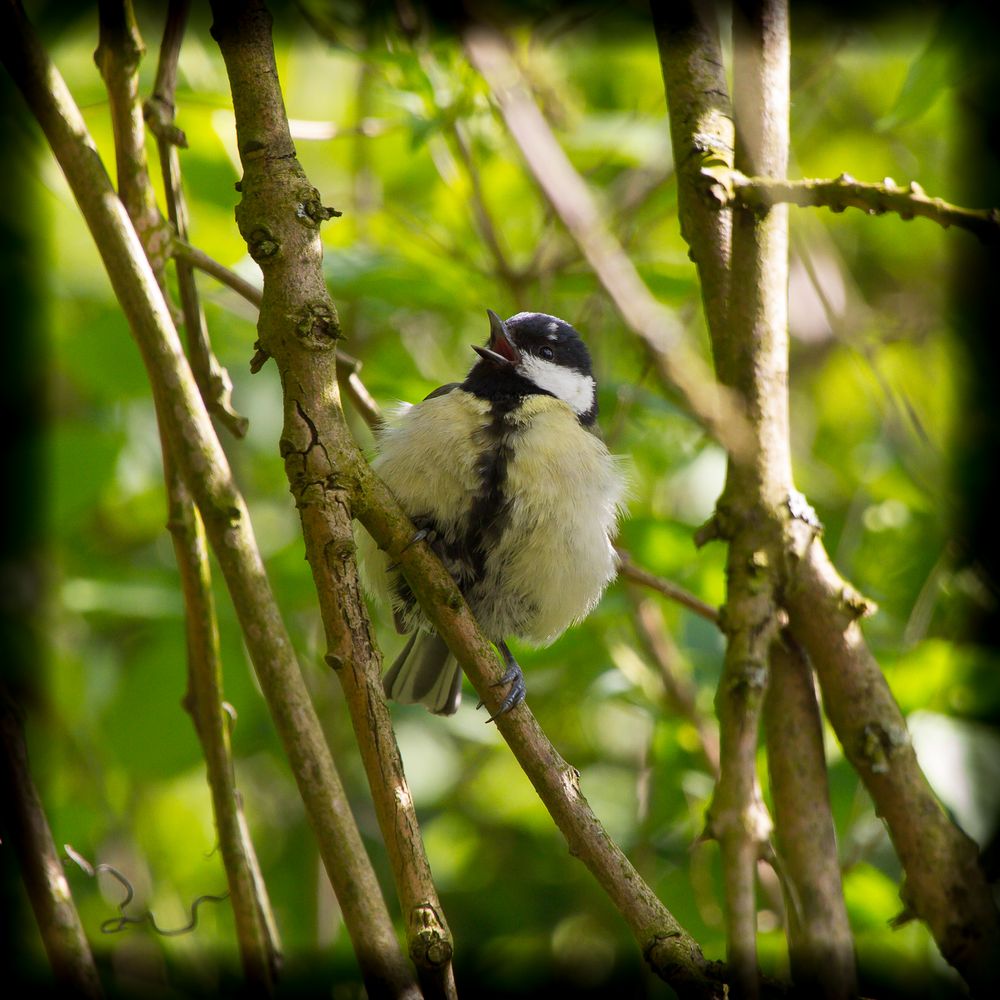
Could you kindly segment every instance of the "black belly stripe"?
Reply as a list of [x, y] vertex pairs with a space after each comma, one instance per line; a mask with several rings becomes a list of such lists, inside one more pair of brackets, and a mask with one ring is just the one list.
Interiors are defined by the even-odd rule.
[[[428, 539], [430, 545], [455, 578], [465, 597], [469, 599], [475, 587], [484, 577], [488, 553], [495, 548], [509, 523], [510, 499], [506, 493], [508, 468], [520, 430], [510, 425], [506, 418], [531, 395], [554, 395], [519, 376], [491, 371], [479, 364], [458, 388], [490, 403], [490, 421], [475, 434], [480, 450], [477, 466], [479, 485], [470, 507], [467, 530], [464, 536], [449, 542], [441, 537]], [[404, 606], [404, 615], [409, 618], [416, 605], [416, 598], [398, 570], [392, 585]], [[441, 531], [431, 515], [425, 512], [414, 512], [410, 514], [417, 528]], [[434, 392], [431, 396], [457, 390], [453, 384]], [[478, 614], [483, 610], [473, 606], [472, 611]]]
[[483, 446], [477, 465], [479, 489], [471, 505], [465, 547], [472, 564], [476, 580], [482, 579], [488, 554], [498, 543], [509, 522], [510, 504], [506, 491], [508, 466], [512, 458], [515, 435], [505, 420], [512, 407], [504, 405], [500, 400], [491, 403], [491, 421], [479, 434]]
[[[491, 401], [490, 420], [476, 435], [480, 451], [477, 467], [479, 485], [470, 507], [467, 532], [463, 536], [448, 543], [443, 537], [429, 537], [428, 542], [456, 580], [466, 599], [484, 576], [488, 553], [496, 546], [509, 522], [509, 499], [506, 494], [507, 471], [517, 433], [507, 423], [507, 416], [524, 398], [507, 397]], [[404, 578], [397, 572], [394, 587], [404, 606], [404, 613], [409, 616], [416, 604], [416, 599]], [[417, 528], [437, 532], [441, 530], [432, 516], [425, 512], [411, 516]]]

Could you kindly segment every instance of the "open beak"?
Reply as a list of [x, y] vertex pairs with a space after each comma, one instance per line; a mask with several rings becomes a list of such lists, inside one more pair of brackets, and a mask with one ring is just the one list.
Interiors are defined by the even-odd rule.
[[481, 347], [477, 345], [472, 345], [474, 350], [485, 360], [490, 362], [499, 368], [511, 370], [521, 363], [521, 353], [511, 339], [507, 331], [504, 321], [492, 310], [486, 309], [490, 320], [490, 338], [489, 347]]

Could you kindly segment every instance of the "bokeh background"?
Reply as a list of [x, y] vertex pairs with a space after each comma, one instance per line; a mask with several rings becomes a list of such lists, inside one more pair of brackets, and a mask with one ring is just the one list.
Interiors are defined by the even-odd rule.
[[[37, 572], [7, 585], [34, 682], [29, 731], [32, 761], [57, 842], [124, 871], [162, 927], [184, 925], [192, 899], [225, 889], [198, 742], [180, 702], [186, 685], [182, 603], [168, 535], [157, 432], [145, 373], [91, 241], [61, 175], [4, 79], [5, 164], [14, 194], [2, 202], [8, 313], [24, 341], [9, 344], [9, 429], [33, 410], [12, 477], [23, 517], [10, 532]], [[724, 475], [724, 454], [659, 386], [643, 353], [533, 185], [485, 87], [447, 30], [408, 39], [395, 13], [347, 3], [276, 6], [278, 66], [300, 158], [313, 184], [344, 216], [323, 226], [327, 280], [367, 387], [382, 406], [417, 398], [462, 374], [489, 331], [484, 311], [548, 310], [574, 323], [590, 344], [600, 382], [601, 424], [612, 449], [629, 461], [633, 490], [620, 541], [637, 563], [718, 605], [724, 598], [723, 547], [694, 548], [692, 531], [710, 515]], [[991, 347], [966, 280], [991, 259], [971, 236], [919, 221], [793, 209], [790, 299], [792, 428], [796, 480], [824, 521], [826, 543], [840, 571], [881, 608], [865, 629], [908, 720], [921, 761], [947, 808], [984, 847], [995, 837], [1000, 791], [994, 559]], [[646, 971], [625, 925], [565, 844], [470, 691], [454, 719], [396, 705], [392, 712], [437, 884], [456, 939], [459, 991], [517, 993], [569, 982], [583, 995], [670, 996]], [[616, 583], [587, 622], [544, 650], [519, 649], [534, 712], [563, 755], [580, 769], [583, 793], [654, 889], [712, 959], [725, 957], [717, 848], [697, 842], [713, 783], [695, 727], [673, 711], [635, 628], [636, 600], [657, 602], [675, 647], [674, 667], [695, 685], [698, 709], [710, 721], [723, 644], [715, 628], [687, 611]], [[984, 78], [970, 23], [933, 5], [832, 20], [812, 7], [793, 14], [792, 176], [895, 177], [957, 202], [1000, 204], [982, 136]], [[539, 102], [651, 290], [682, 319], [692, 344], [708, 356], [695, 274], [678, 231], [672, 160], [657, 50], [642, 4], [530, 11], [506, 25]], [[233, 293], [198, 277], [215, 350], [235, 381], [234, 405], [251, 420], [246, 440], [224, 439], [321, 718], [394, 913], [391, 880], [339, 686], [327, 667], [310, 574], [278, 450], [280, 395], [273, 365], [251, 377], [255, 314]], [[358, 993], [352, 953], [223, 588], [216, 581], [227, 698], [239, 716], [232, 733], [238, 781], [284, 943], [286, 990], [305, 984], [348, 997]], [[877, 995], [958, 995], [958, 987], [918, 922], [893, 930], [901, 873], [881, 823], [831, 734], [826, 743], [845, 891], [866, 990]], [[251, 280], [260, 279], [232, 220], [239, 169], [227, 79], [202, 5], [196, 5], [181, 57], [177, 116], [191, 147], [181, 153], [193, 243]], [[239, 970], [227, 905], [202, 905], [194, 933], [164, 939], [141, 927], [102, 937], [100, 923], [116, 914], [120, 888], [68, 866], [67, 876], [109, 982], [122, 992], [168, 996], [225, 990]], [[112, 139], [103, 86], [93, 62], [97, 15], [87, 4], [30, 6], [112, 172]], [[5, 899], [15, 969], [40, 977], [45, 960], [24, 897], [11, 885]], [[149, 94], [164, 13], [159, 4], [140, 5], [143, 94]], [[779, 917], [762, 896], [761, 959], [769, 973], [786, 971]], [[402, 642], [379, 613], [378, 634], [390, 659]], [[370, 430], [349, 412], [359, 443], [372, 449]]]

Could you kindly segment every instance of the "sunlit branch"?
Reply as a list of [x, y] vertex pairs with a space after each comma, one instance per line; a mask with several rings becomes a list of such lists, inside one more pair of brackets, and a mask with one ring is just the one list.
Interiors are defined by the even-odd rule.
[[319, 214], [301, 210], [303, 205], [321, 203], [296, 158], [278, 80], [269, 14], [262, 2], [213, 3], [213, 36], [219, 44], [230, 83], [243, 172], [236, 219], [251, 254], [261, 267], [265, 286], [258, 322], [258, 356], [272, 357], [280, 375], [284, 402], [281, 453], [300, 517], [307, 558], [313, 573], [327, 645], [326, 659], [342, 685], [392, 870], [406, 928], [408, 948], [426, 995], [455, 997], [451, 960], [454, 946], [429, 865], [381, 683], [381, 660], [361, 591], [354, 554], [349, 464], [339, 461], [345, 449], [362, 463], [341, 411], [336, 379], [339, 320], [323, 278]]
[[[267, 893], [250, 872], [257, 868], [252, 843], [243, 837], [246, 825], [241, 823], [221, 691], [222, 672], [204, 526], [172, 456], [172, 448], [158, 412], [168, 505], [168, 520], [184, 596], [188, 681], [185, 704], [191, 715], [205, 755], [222, 858], [229, 883], [242, 962], [247, 979], [266, 992], [270, 992], [280, 959]], [[103, 47], [102, 65], [116, 122], [115, 139], [119, 171], [133, 177], [131, 195], [125, 205], [134, 224], [142, 221], [132, 214], [156, 203], [146, 162], [143, 118], [138, 109], [138, 54], [144, 51], [130, 3], [110, 0], [100, 6]], [[172, 109], [173, 87], [187, 4], [170, 3], [157, 78], [161, 101]], [[184, 206], [179, 194], [178, 165], [174, 161], [172, 178], [164, 162], [169, 213], [173, 224], [184, 220]], [[162, 289], [166, 257], [153, 252], [152, 230], [136, 228]], [[181, 283], [186, 321], [193, 316], [204, 325], [189, 268], [187, 293]], [[120, 44], [122, 31], [128, 31], [129, 45]], [[167, 151], [160, 142], [161, 157]]]
[[940, 198], [928, 196], [921, 186], [915, 181], [904, 187], [887, 177], [880, 183], [861, 182], [845, 173], [833, 179], [807, 179], [789, 180], [760, 176], [748, 176], [738, 171], [710, 167], [703, 171], [714, 195], [723, 203], [758, 210], [782, 203], [806, 207], [824, 207], [839, 213], [851, 206], [871, 215], [895, 214], [905, 221], [921, 216], [945, 228], [958, 227], [971, 232], [985, 243], [1000, 239], [1000, 208], [977, 210], [954, 205]]
[[[182, 188], [179, 146], [187, 144], [183, 134], [174, 124], [177, 66], [190, 0], [172, 0], [169, 4], [152, 96], [145, 104], [144, 116], [156, 138], [169, 220], [176, 238], [187, 241], [188, 236], [188, 211]], [[220, 364], [213, 352], [205, 319], [199, 300], [192, 263], [175, 255], [175, 268], [191, 367], [210, 412], [236, 437], [244, 437], [249, 422], [234, 410], [232, 402], [232, 382], [227, 370]]]
[[619, 547], [616, 549], [619, 562], [619, 573], [625, 578], [659, 593], [668, 599], [677, 603], [714, 624], [719, 625], [720, 621], [719, 610], [677, 584], [648, 572], [636, 564], [628, 552]]
[[130, 221], [116, 195], [74, 100], [20, 9], [6, 3], [0, 9], [0, 56], [38, 121], [67, 180], [100, 253], [114, 291], [139, 346], [173, 453], [203, 517], [210, 544], [221, 565], [261, 688], [288, 758], [367, 983], [402, 996], [415, 994], [387, 910], [271, 590], [246, 508], [185, 358], [167, 306]]

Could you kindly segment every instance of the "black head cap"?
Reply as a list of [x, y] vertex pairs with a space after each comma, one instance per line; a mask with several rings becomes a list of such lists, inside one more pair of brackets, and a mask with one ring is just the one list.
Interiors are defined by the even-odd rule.
[[487, 310], [490, 320], [490, 339], [488, 347], [473, 347], [483, 360], [473, 367], [466, 382], [466, 388], [475, 394], [495, 401], [504, 400], [505, 404], [532, 394], [552, 395], [566, 402], [585, 426], [593, 424], [597, 414], [596, 391], [589, 352], [576, 330], [567, 322], [549, 314], [532, 312], [519, 313], [504, 321], [491, 310]]

